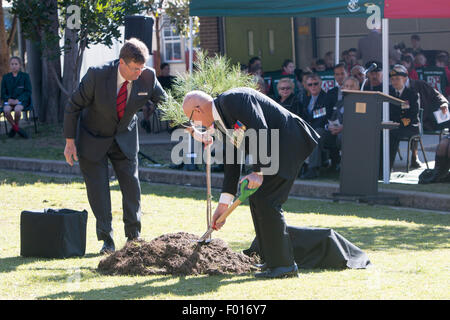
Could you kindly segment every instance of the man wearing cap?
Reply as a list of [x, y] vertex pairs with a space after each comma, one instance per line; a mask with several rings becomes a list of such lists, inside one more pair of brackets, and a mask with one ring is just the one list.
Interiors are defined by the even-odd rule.
[[383, 90], [383, 86], [382, 79], [383, 81], [382, 69], [382, 65], [380, 62], [376, 61], [370, 61], [365, 65], [366, 70], [374, 63], [377, 65], [374, 69], [367, 73], [368, 82], [364, 85], [363, 91], [377, 91], [382, 92]]
[[410, 138], [411, 136], [419, 134], [419, 106], [418, 101], [419, 97], [418, 94], [411, 89], [405, 86], [408, 79], [408, 74], [406, 68], [401, 65], [395, 65], [390, 73], [390, 77], [392, 86], [390, 89], [390, 95], [405, 101], [401, 106], [390, 104], [389, 110], [390, 116], [390, 120], [394, 122], [401, 123], [399, 127], [390, 131], [390, 168], [392, 168], [399, 145], [400, 139], [403, 138]]

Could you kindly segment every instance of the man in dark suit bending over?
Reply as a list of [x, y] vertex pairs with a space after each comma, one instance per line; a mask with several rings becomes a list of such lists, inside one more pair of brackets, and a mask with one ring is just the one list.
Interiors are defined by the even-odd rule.
[[[282, 107], [273, 100], [255, 90], [248, 88], [236, 88], [222, 93], [215, 99], [202, 91], [193, 91], [187, 94], [183, 103], [184, 113], [194, 122], [209, 128], [214, 124], [216, 129], [224, 133], [228, 133], [223, 140], [227, 142], [229, 138], [238, 127], [247, 130], [253, 129], [258, 133], [262, 130], [268, 130], [267, 136], [271, 137], [271, 130], [279, 129], [279, 141], [275, 141], [270, 138], [264, 139], [262, 143], [267, 143], [267, 150], [271, 150], [271, 144], [279, 144], [279, 170], [275, 173], [267, 174], [269, 165], [263, 165], [258, 156], [254, 159], [253, 172], [240, 180], [248, 179], [250, 189], [260, 187], [249, 199], [251, 212], [255, 230], [265, 263], [262, 267], [262, 272], [255, 274], [259, 278], [273, 278], [293, 276], [298, 276], [297, 269], [293, 256], [292, 247], [282, 212], [281, 206], [287, 199], [291, 188], [304, 160], [308, 157], [316, 145], [319, 138], [316, 132], [301, 118]], [[231, 203], [237, 192], [237, 187], [240, 176], [240, 165], [236, 163], [228, 163], [224, 160], [224, 181], [218, 206], [213, 216], [213, 224], [225, 211]], [[278, 155], [271, 154], [272, 161]], [[219, 229], [224, 225], [219, 224], [215, 226]]]
[[139, 146], [136, 112], [146, 105], [165, 99], [166, 94], [157, 80], [154, 70], [146, 67], [144, 63], [148, 60], [149, 54], [146, 45], [133, 37], [121, 49], [119, 59], [103, 66], [90, 68], [69, 100], [65, 108], [64, 123], [64, 135], [66, 139], [64, 154], [67, 162], [72, 166], [74, 160], [78, 160], [85, 181], [89, 203], [96, 218], [97, 239], [105, 241], [100, 253], [111, 252], [115, 250], [113, 238], [111, 204], [109, 185], [108, 163], [109, 159], [117, 176], [122, 194], [123, 218], [127, 240], [133, 240], [139, 238], [141, 226], [140, 184], [138, 178], [138, 162], [137, 157]]

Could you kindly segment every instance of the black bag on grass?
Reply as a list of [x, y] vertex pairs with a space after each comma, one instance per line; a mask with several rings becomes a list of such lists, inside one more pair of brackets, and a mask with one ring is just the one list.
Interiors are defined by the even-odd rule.
[[59, 258], [66, 258], [74, 256], [81, 256], [85, 255], [86, 241], [87, 210], [79, 211], [68, 209], [44, 209], [43, 212], [22, 211], [20, 220], [21, 244], [21, 256], [28, 257]]
[[[290, 237], [293, 248], [294, 259], [300, 269], [312, 269], [316, 268], [325, 269], [343, 269], [347, 268], [358, 269], [363, 269], [367, 267], [371, 264], [366, 254], [359, 248], [350, 242], [332, 229], [326, 228], [316, 228], [287, 226], [287, 230]], [[257, 238], [255, 238], [250, 247], [242, 252], [250, 256], [253, 252], [261, 256]]]

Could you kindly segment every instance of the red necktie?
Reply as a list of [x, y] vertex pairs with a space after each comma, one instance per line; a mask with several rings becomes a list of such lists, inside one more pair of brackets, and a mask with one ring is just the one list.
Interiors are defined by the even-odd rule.
[[116, 106], [118, 118], [119, 120], [123, 117], [126, 105], [127, 95], [127, 89], [128, 81], [124, 81], [120, 89], [117, 98], [116, 102], [117, 100]]

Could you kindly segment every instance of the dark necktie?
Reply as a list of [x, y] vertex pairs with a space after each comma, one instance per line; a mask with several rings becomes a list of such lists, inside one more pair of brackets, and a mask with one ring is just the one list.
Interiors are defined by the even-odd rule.
[[126, 105], [127, 97], [127, 89], [128, 81], [124, 81], [119, 91], [116, 102], [116, 106], [118, 118], [119, 120], [123, 117]]

